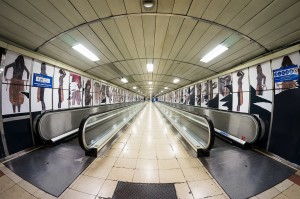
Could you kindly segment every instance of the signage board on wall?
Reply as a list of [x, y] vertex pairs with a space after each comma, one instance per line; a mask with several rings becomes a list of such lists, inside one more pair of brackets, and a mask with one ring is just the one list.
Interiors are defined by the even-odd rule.
[[33, 86], [36, 87], [48, 88], [52, 88], [52, 77], [50, 76], [34, 73], [33, 76]]
[[290, 66], [274, 70], [273, 69], [274, 78], [274, 82], [277, 83], [291, 81], [298, 80], [298, 75], [299, 77], [298, 71], [298, 67], [297, 65], [294, 65]]

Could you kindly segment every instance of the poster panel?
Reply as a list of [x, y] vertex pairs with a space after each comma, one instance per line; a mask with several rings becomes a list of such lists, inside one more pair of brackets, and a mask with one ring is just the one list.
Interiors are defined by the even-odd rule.
[[274, 82], [275, 94], [278, 94], [283, 91], [287, 89], [292, 89], [297, 87], [299, 82], [298, 83], [299, 77], [299, 71], [300, 59], [299, 52], [297, 52], [272, 60], [271, 67], [273, 71], [274, 78]]
[[93, 83], [91, 78], [83, 77], [83, 83], [84, 87], [83, 92], [83, 106], [91, 106], [92, 104], [92, 87]]
[[207, 105], [208, 101], [208, 83], [206, 82], [202, 82], [201, 85], [201, 107], [207, 107], [208, 103]]
[[201, 83], [199, 83], [195, 85], [196, 87], [196, 91], [195, 96], [196, 94], [195, 105], [197, 106], [201, 106]]
[[229, 74], [221, 77], [219, 77], [219, 109], [224, 110], [232, 110], [232, 90], [233, 92], [232, 83], [232, 76], [233, 75]]
[[68, 90], [69, 88], [69, 82], [70, 76], [70, 72], [64, 69], [57, 67], [55, 67], [54, 72], [53, 84], [53, 88], [58, 88], [56, 89], [60, 88], [58, 89]]
[[69, 108], [80, 107], [82, 107], [82, 97], [83, 83], [83, 79], [81, 75], [73, 73], [70, 73], [70, 87], [69, 92], [70, 90], [69, 103]]
[[249, 93], [250, 89], [249, 78], [249, 70], [247, 69], [249, 68], [238, 71], [237, 71], [232, 74], [233, 80], [233, 111], [249, 113], [249, 99], [250, 95]]
[[29, 112], [29, 99], [30, 95], [29, 92], [30, 84], [29, 80], [31, 73], [32, 58], [27, 57], [22, 55], [8, 50], [4, 59], [1, 64], [4, 70], [2, 80], [2, 114], [4, 115], [21, 113], [25, 113]]
[[[31, 93], [31, 112], [38, 111], [52, 110], [52, 80], [54, 72], [54, 66], [45, 63], [38, 60], [34, 60], [32, 72], [33, 72], [32, 84]], [[35, 77], [33, 76], [38, 77], [35, 75], [42, 75], [47, 79], [51, 81], [47, 82], [45, 81], [44, 80], [45, 84], [40, 81], [36, 81]]]
[[216, 79], [208, 80], [207, 83], [207, 91], [208, 89], [207, 95], [208, 93], [207, 100], [207, 107], [214, 108], [218, 108], [219, 100], [218, 98], [219, 96], [218, 90], [219, 91], [218, 87], [219, 83], [218, 82], [218, 78], [214, 78]]
[[53, 89], [53, 110], [64, 109], [70, 108], [69, 107], [69, 103], [67, 102], [69, 102], [67, 98], [68, 98], [69, 94], [69, 90], [55, 89]]

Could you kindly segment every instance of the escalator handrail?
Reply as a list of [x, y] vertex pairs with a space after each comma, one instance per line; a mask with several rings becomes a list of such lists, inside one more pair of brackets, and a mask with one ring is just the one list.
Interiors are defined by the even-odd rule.
[[[209, 136], [208, 137], [208, 141], [205, 147], [200, 149], [206, 152], [210, 151], [212, 148], [214, 144], [215, 137], [215, 133], [214, 128], [215, 130], [213, 123], [209, 117], [205, 115], [199, 115], [193, 114], [183, 110], [179, 110], [181, 111], [194, 116], [196, 117], [200, 117], [206, 121], [208, 125], [207, 127], [208, 127], [209, 131], [208, 129]], [[169, 106], [163, 105], [165, 106], [181, 115], [182, 115], [186, 118], [195, 122], [203, 126], [206, 126], [206, 125], [199, 121], [195, 120], [195, 119], [188, 116], [182, 113], [181, 113], [174, 108]]]
[[[80, 143], [81, 148], [87, 152], [92, 150], [93, 147], [92, 147], [98, 140], [93, 144], [90, 146], [87, 145], [85, 139], [86, 127], [92, 126], [96, 124], [106, 120], [113, 117], [121, 114], [122, 113], [139, 105], [141, 103], [137, 103], [132, 106], [127, 106], [119, 109], [113, 110], [107, 112], [101, 113], [97, 113], [91, 114], [83, 118], [79, 126], [78, 135], [79, 145]], [[99, 116], [111, 113], [117, 111], [117, 113], [110, 115], [99, 120], [90, 124], [87, 124], [88, 120], [92, 117]]]

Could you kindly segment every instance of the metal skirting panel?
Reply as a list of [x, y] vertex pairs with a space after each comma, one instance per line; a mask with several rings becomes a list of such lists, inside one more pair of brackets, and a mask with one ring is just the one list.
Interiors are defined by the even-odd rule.
[[67, 189], [72, 182], [91, 164], [94, 159], [90, 157], [86, 157], [84, 151], [80, 147], [78, 143], [77, 138], [76, 138], [68, 142], [60, 144], [52, 147], [44, 147], [14, 159], [5, 163], [7, 167], [19, 176], [30, 183], [48, 193], [57, 197], [61, 195], [65, 189]]
[[122, 182], [118, 182], [118, 183], [113, 196], [112, 199], [164, 199], [177, 199], [176, 191], [175, 188], [174, 184], [168, 183], [152, 183], [154, 184], [146, 183], [138, 183]]
[[289, 177], [297, 171], [271, 158], [261, 154], [253, 150], [244, 150], [229, 144], [218, 138], [216, 138], [214, 147], [210, 153], [210, 157], [202, 158], [200, 160], [213, 177], [214, 177], [230, 198], [241, 199], [249, 198], [262, 192], [274, 186]]

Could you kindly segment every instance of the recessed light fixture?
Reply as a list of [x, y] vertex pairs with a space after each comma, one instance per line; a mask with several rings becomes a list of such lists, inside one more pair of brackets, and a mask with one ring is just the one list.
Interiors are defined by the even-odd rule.
[[168, 87], [163, 88], [166, 89], [168, 89]]
[[206, 63], [207, 63], [224, 52], [229, 49], [225, 46], [221, 44], [219, 45], [211, 51], [204, 56], [200, 61]]
[[121, 81], [124, 83], [128, 83], [128, 80], [125, 78], [121, 78]]
[[152, 89], [154, 88], [150, 88], [148, 89]]
[[163, 92], [163, 91], [164, 90], [160, 91]]
[[136, 89], [138, 87], [134, 86], [133, 89]]
[[178, 83], [180, 80], [177, 78], [176, 77], [173, 81], [173, 83]]
[[153, 7], [154, 5], [154, 0], [143, 0], [143, 6], [147, 9], [149, 9]]
[[100, 59], [94, 54], [81, 44], [78, 44], [72, 47], [74, 49], [86, 57], [92, 61], [99, 61]]
[[152, 83], [152, 81], [149, 81], [150, 86]]
[[153, 64], [147, 64], [147, 68], [148, 72], [153, 72]]

